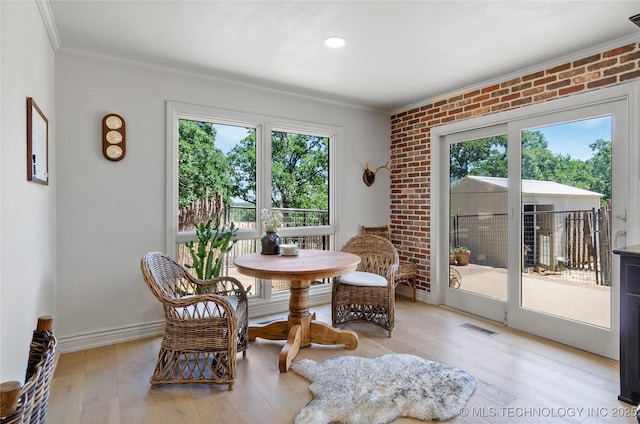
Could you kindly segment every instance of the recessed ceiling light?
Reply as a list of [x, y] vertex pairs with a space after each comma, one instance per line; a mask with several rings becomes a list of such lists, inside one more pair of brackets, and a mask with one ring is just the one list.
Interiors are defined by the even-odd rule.
[[329, 37], [324, 40], [324, 44], [326, 47], [333, 48], [339, 48], [343, 47], [346, 43], [346, 41], [344, 38], [336, 36], [331, 36], [333, 37]]

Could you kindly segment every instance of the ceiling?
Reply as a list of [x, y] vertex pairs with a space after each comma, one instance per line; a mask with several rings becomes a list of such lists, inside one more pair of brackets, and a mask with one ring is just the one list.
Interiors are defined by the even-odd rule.
[[[627, 40], [640, 40], [640, 29], [628, 19], [640, 12], [640, 1], [302, 1], [78, 1], [48, 0], [56, 30], [60, 52], [109, 57], [186, 71], [393, 112], [452, 91], [479, 84], [520, 71], [532, 69], [593, 47]], [[347, 44], [341, 49], [327, 49], [322, 41], [333, 34], [346, 38]]]

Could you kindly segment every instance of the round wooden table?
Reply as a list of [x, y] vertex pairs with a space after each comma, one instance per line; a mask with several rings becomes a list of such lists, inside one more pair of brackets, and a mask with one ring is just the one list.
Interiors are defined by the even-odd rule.
[[279, 356], [279, 368], [281, 372], [286, 372], [300, 348], [309, 346], [313, 343], [328, 345], [344, 344], [350, 351], [358, 346], [358, 336], [354, 331], [337, 329], [325, 323], [315, 321], [315, 314], [310, 313], [309, 289], [312, 280], [339, 276], [355, 270], [360, 261], [360, 256], [345, 252], [303, 249], [295, 256], [264, 255], [256, 253], [239, 256], [234, 259], [234, 263], [240, 273], [258, 278], [290, 281], [289, 320], [281, 320], [258, 326], [250, 326], [248, 336], [252, 342], [257, 337], [272, 340], [287, 340]]

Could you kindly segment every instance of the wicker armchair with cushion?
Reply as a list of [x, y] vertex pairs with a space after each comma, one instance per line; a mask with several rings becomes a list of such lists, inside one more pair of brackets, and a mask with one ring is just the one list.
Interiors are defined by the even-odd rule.
[[[412, 293], [412, 302], [415, 302], [416, 298], [416, 287], [417, 267], [417, 263], [408, 261], [400, 261], [397, 273], [396, 272], [395, 280], [396, 288], [398, 284], [404, 284], [408, 286]], [[381, 236], [390, 240], [390, 234], [388, 225], [380, 227], [370, 227], [362, 226], [361, 231], [362, 234], [372, 234]]]
[[395, 295], [395, 285], [394, 280], [399, 261], [396, 249], [388, 239], [374, 235], [359, 235], [349, 240], [341, 250], [360, 256], [361, 260], [356, 271], [334, 278], [332, 297], [332, 323], [333, 327], [339, 327], [352, 323], [361, 322], [375, 324], [387, 330], [390, 338], [394, 325]]
[[152, 387], [164, 384], [195, 383], [216, 384], [227, 384], [231, 391], [236, 378], [236, 354], [241, 351], [245, 357], [247, 348], [248, 310], [246, 293], [241, 283], [237, 279], [228, 276], [215, 278], [210, 280], [200, 280], [193, 277], [180, 265], [163, 253], [149, 252], [142, 258], [141, 269], [145, 282], [157, 299], [163, 304], [165, 317], [165, 329], [155, 369], [150, 381]]

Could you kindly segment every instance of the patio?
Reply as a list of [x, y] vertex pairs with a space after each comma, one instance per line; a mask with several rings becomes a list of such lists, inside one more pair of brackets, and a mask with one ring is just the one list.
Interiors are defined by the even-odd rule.
[[[584, 276], [557, 274], [548, 273], [542, 274], [532, 272], [523, 274], [522, 282], [523, 288], [523, 307], [566, 318], [602, 327], [609, 328], [611, 324], [610, 298], [611, 292], [610, 287], [598, 285], [584, 281]], [[466, 266], [453, 266], [461, 275], [460, 289], [505, 301], [507, 300], [507, 271], [503, 268], [496, 268], [480, 265], [470, 264]], [[580, 272], [571, 270], [573, 274]]]

